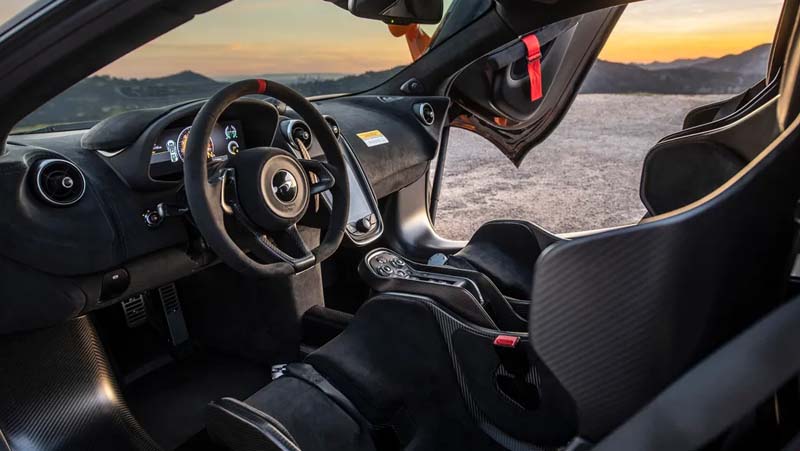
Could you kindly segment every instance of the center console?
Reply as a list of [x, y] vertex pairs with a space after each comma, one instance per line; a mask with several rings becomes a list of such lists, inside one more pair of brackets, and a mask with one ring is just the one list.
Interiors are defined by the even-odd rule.
[[376, 249], [367, 254], [359, 267], [360, 276], [376, 292], [396, 292], [424, 296], [432, 299], [463, 319], [481, 327], [510, 331], [527, 331], [527, 322], [518, 315], [493, 283], [482, 273], [441, 266], [431, 266], [411, 261], [388, 249]]

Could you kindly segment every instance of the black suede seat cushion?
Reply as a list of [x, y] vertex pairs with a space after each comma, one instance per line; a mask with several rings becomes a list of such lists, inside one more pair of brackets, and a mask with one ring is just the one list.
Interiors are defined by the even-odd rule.
[[558, 239], [534, 224], [522, 221], [500, 220], [484, 224], [473, 236], [463, 249], [449, 258], [447, 265], [462, 269], [478, 271], [489, 277], [506, 296], [527, 300], [531, 299], [533, 288], [533, 275], [536, 261], [544, 248]]
[[310, 355], [305, 361], [312, 365], [351, 401], [373, 426], [393, 434], [405, 450], [451, 450], [500, 451], [505, 449], [480, 430], [464, 404], [441, 329], [431, 312], [423, 303], [385, 296], [366, 303], [346, 330], [335, 339]]
[[288, 377], [281, 377], [250, 397], [245, 402], [249, 405], [269, 415], [281, 423], [303, 451], [374, 451], [368, 431], [362, 431], [357, 423], [333, 401], [316, 387], [296, 378]]

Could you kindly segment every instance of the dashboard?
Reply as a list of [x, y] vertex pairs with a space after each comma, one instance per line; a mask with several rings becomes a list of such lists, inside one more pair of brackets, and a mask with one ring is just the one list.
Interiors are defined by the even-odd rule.
[[[383, 226], [374, 192], [351, 146], [343, 135], [336, 119], [326, 114], [325, 119], [337, 138], [343, 151], [349, 185], [349, 201], [346, 235], [356, 246], [363, 246], [379, 238], [383, 230]], [[189, 118], [181, 117], [164, 126], [155, 136], [149, 161], [149, 176], [153, 181], [166, 182], [177, 180], [182, 176], [185, 153], [192, 126], [186, 124]], [[218, 122], [214, 127], [206, 149], [208, 163], [224, 163], [248, 149], [247, 126], [257, 122], [250, 112], [242, 112], [234, 110], [227, 112], [227, 118]], [[290, 152], [299, 159], [305, 158], [295, 141], [301, 140], [313, 158], [324, 158], [323, 153], [309, 127], [302, 119], [280, 114], [276, 120], [266, 108], [261, 115], [278, 125], [272, 134], [271, 145]], [[149, 225], [160, 224], [163, 218], [158, 217], [157, 209], [151, 209], [146, 216]], [[329, 212], [332, 207], [332, 197], [330, 192], [325, 192], [321, 196]]]
[[[0, 333], [44, 326], [120, 301], [130, 295], [171, 282], [217, 263], [218, 259], [203, 246], [187, 212], [182, 180], [183, 156], [192, 121], [204, 102], [196, 102], [118, 114], [95, 125], [92, 129], [10, 136], [0, 156], [0, 199], [6, 211], [0, 217], [0, 286], [26, 288], [9, 292], [0, 307]], [[351, 189], [346, 233], [352, 246], [368, 244], [381, 235], [384, 229], [378, 203], [424, 177], [437, 152], [450, 100], [443, 97], [388, 97], [365, 95], [336, 98], [314, 103], [339, 134]], [[254, 147], [277, 147], [299, 155], [295, 140], [304, 137], [301, 118], [288, 108], [259, 99], [244, 98], [232, 103], [219, 119], [207, 148], [209, 161], [223, 162]], [[324, 153], [312, 135], [307, 148], [311, 158], [324, 160]], [[50, 173], [71, 175], [70, 184], [52, 184], [44, 177]], [[437, 119], [429, 123], [418, 115], [419, 106], [429, 104]], [[307, 226], [314, 227], [327, 223], [326, 208], [321, 208], [317, 220], [310, 218]], [[163, 210], [178, 213], [147, 221]], [[44, 303], [29, 307], [30, 298]], [[330, 198], [323, 195], [324, 205], [330, 205]], [[48, 198], [41, 193], [53, 189]]]

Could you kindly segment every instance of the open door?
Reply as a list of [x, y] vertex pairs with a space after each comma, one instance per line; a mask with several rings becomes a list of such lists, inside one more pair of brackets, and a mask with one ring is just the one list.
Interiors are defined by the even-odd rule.
[[516, 17], [514, 27], [520, 34], [519, 39], [498, 48], [466, 67], [455, 79], [450, 92], [457, 117], [451, 125], [476, 132], [495, 144], [514, 164], [519, 165], [529, 151], [548, 136], [556, 127], [576, 96], [584, 80], [626, 6], [614, 6], [562, 20], [537, 29], [525, 29], [525, 18], [529, 16], [534, 24], [534, 15], [504, 11]]

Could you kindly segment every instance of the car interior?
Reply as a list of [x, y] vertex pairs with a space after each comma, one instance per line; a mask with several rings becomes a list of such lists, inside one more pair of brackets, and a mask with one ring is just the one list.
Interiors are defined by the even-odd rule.
[[[357, 94], [308, 98], [278, 81], [256, 78], [232, 82], [209, 98], [117, 113], [87, 128], [7, 135], [0, 159], [0, 450], [529, 450], [648, 449], [693, 450], [796, 449], [800, 423], [799, 363], [787, 343], [798, 338], [798, 277], [800, 173], [800, 1], [786, 0], [763, 81], [727, 100], [688, 111], [682, 132], [665, 137], [647, 152], [639, 194], [648, 214], [631, 226], [559, 235], [531, 222], [499, 219], [485, 224], [465, 243], [441, 238], [432, 226], [451, 126], [467, 128], [486, 137], [517, 164], [560, 123], [627, 2], [619, 0], [564, 1], [460, 0], [462, 9], [445, 17], [428, 53], [376, 88]], [[20, 119], [63, 90], [153, 38], [221, 5], [220, 0], [42, 3], [19, 26], [0, 30], [1, 101], [8, 106], [0, 121], [6, 134]], [[439, 22], [444, 13], [441, 2], [332, 1], [364, 20]], [[532, 63], [540, 63], [542, 98], [533, 100]], [[524, 37], [535, 35], [542, 51], [534, 58]]]

